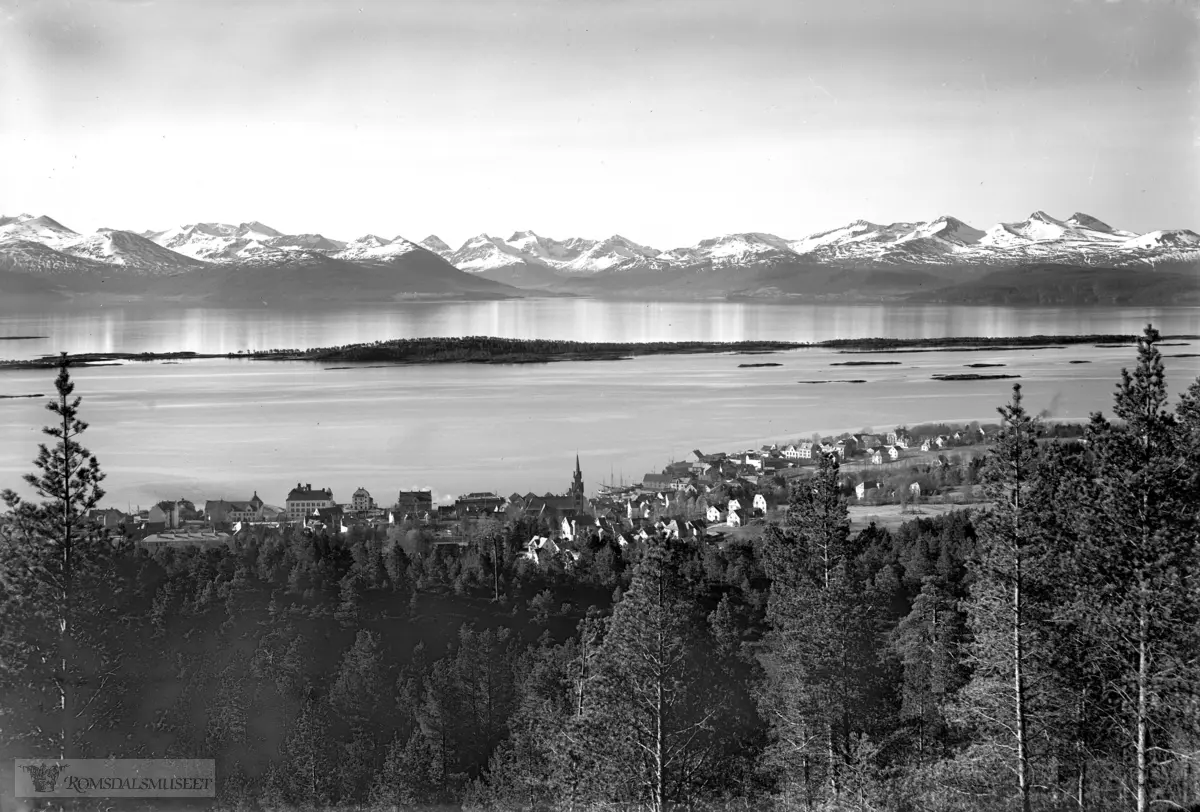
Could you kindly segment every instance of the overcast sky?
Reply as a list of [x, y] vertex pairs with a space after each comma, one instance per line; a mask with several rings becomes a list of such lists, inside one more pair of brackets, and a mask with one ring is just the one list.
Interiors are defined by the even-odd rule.
[[556, 237], [620, 234], [664, 249], [733, 231], [757, 230], [794, 238], [860, 218], [887, 223], [953, 214], [980, 228], [1042, 209], [1062, 219], [1079, 210], [1131, 231], [1200, 226], [1200, 21], [1195, 0], [582, 0], [321, 0], [242, 2], [222, 0], [0, 0], [0, 214], [47, 213], [80, 232], [103, 226], [142, 230], [195, 222], [259, 220], [287, 232], [318, 231], [344, 240], [370, 233], [419, 239], [434, 232], [455, 245], [482, 230], [500, 236], [525, 228]]

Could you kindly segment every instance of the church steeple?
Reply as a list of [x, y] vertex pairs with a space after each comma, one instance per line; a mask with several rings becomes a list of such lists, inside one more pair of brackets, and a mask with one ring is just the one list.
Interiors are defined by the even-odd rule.
[[585, 489], [581, 471], [580, 463], [578, 453], [576, 456], [576, 466], [570, 491], [576, 510], [582, 513], [585, 501]]

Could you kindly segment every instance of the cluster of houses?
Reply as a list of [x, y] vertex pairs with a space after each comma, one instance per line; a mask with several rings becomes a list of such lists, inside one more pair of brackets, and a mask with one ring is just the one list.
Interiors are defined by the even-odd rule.
[[[669, 463], [660, 473], [646, 473], [638, 484], [601, 485], [594, 500], [586, 496], [578, 456], [569, 489], [563, 494], [514, 493], [505, 498], [489, 491], [460, 495], [452, 504], [435, 504], [430, 489], [400, 490], [392, 507], [381, 507], [364, 487], [355, 490], [348, 503], [337, 503], [331, 489], [298, 482], [279, 506], [266, 503], [256, 492], [247, 500], [209, 500], [200, 508], [184, 498], [139, 511], [93, 510], [92, 518], [106, 530], [124, 533], [149, 546], [157, 544], [198, 545], [224, 544], [238, 534], [256, 527], [296, 527], [317, 532], [347, 533], [354, 529], [430, 528], [443, 544], [463, 544], [462, 524], [489, 518], [508, 520], [533, 517], [557, 531], [551, 536], [533, 536], [525, 555], [535, 561], [570, 548], [582, 529], [625, 543], [651, 535], [670, 536], [717, 535], [769, 514], [767, 495], [752, 490], [776, 477], [800, 475], [824, 455], [868, 465], [885, 465], [916, 453], [987, 440], [984, 429], [966, 428], [955, 433], [916, 437], [902, 428], [882, 434], [858, 433], [730, 453], [705, 454], [696, 449], [687, 460]], [[750, 497], [711, 500], [712, 491], [722, 485], [752, 486]], [[854, 493], [859, 500], [872, 496], [871, 483], [858, 483]]]

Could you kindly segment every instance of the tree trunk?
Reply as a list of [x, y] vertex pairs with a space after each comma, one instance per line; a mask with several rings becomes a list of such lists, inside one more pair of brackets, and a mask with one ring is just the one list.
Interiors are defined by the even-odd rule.
[[61, 553], [62, 561], [61, 583], [62, 587], [59, 649], [61, 674], [59, 688], [60, 692], [61, 732], [61, 759], [72, 758], [75, 753], [75, 697], [73, 668], [74, 664], [72, 617], [73, 586], [72, 581], [72, 513], [70, 475], [71, 459], [71, 444], [66, 395], [60, 395], [60, 404], [62, 408], [63, 476], [62, 512], [63, 532]]
[[1082, 812], [1086, 812], [1086, 794], [1087, 766], [1086, 761], [1081, 759], [1078, 769], [1076, 791], [1076, 801], [1078, 809]]
[[802, 758], [802, 769], [803, 773], [805, 808], [806, 812], [811, 812], [813, 800], [812, 796], [811, 777], [811, 763], [808, 755], [806, 753]]
[[1138, 635], [1138, 668], [1137, 683], [1138, 689], [1136, 714], [1136, 812], [1145, 812], [1148, 808], [1148, 783], [1147, 734], [1149, 662], [1149, 651], [1148, 640], [1149, 622], [1143, 591], [1142, 604], [1139, 608]]
[[840, 786], [835, 752], [833, 727], [832, 723], [828, 723], [826, 727], [827, 733], [827, 754], [828, 762], [830, 791], [835, 805], [840, 801]]
[[1024, 626], [1022, 595], [1023, 579], [1022, 562], [1022, 495], [1021, 488], [1024, 482], [1019, 454], [1013, 461], [1014, 467], [1012, 557], [1013, 561], [1012, 620], [1013, 655], [1013, 680], [1015, 707], [1015, 729], [1017, 753], [1017, 778], [1022, 812], [1030, 812], [1030, 783], [1027, 732], [1023, 634]]
[[1013, 590], [1013, 639], [1015, 710], [1016, 718], [1015, 729], [1017, 752], [1017, 776], [1022, 812], [1030, 812], [1030, 781], [1028, 763], [1026, 724], [1026, 700], [1023, 667], [1023, 652], [1021, 606], [1020, 560], [1018, 555], [1015, 562], [1016, 574]]
[[1077, 762], [1077, 771], [1075, 799], [1079, 812], [1086, 812], [1086, 794], [1088, 771], [1088, 761], [1083, 738], [1082, 726], [1085, 719], [1084, 697], [1082, 691], [1076, 704], [1076, 725], [1077, 725], [1075, 746]]

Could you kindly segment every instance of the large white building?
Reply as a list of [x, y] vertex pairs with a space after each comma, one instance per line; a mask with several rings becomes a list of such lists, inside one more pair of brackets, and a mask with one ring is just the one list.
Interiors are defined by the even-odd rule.
[[302, 521], [317, 509], [334, 507], [333, 495], [331, 489], [313, 489], [311, 484], [299, 484], [289, 492], [285, 505], [288, 521]]

